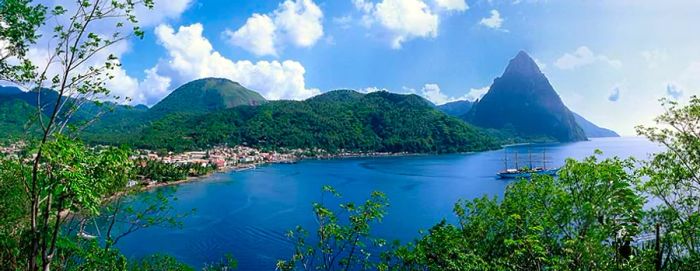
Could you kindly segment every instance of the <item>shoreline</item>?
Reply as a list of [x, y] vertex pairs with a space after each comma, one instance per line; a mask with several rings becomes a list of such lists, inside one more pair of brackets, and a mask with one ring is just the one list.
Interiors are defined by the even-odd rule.
[[[336, 160], [362, 158], [374, 158], [397, 157], [407, 157], [418, 156], [437, 155], [437, 153], [373, 153], [369, 154], [365, 153], [357, 153], [355, 154], [327, 155], [312, 157], [304, 157], [293, 160], [285, 160], [250, 164], [245, 166], [237, 166], [216, 170], [210, 173], [200, 176], [189, 176], [185, 179], [171, 182], [166, 182], [144, 185], [146, 186], [140, 186], [140, 191], [136, 192], [144, 192], [163, 187], [171, 186], [175, 186], [187, 183], [191, 183], [203, 180], [215, 174], [224, 173], [245, 171], [255, 169], [259, 166], [265, 166], [275, 164], [295, 164], [301, 161], [310, 160]], [[475, 152], [466, 152], [462, 153], [451, 153], [454, 154], [458, 154], [473, 153]], [[117, 195], [111, 196], [109, 200], [120, 195], [118, 193]]]
[[[503, 145], [500, 148], [480, 151], [445, 153], [410, 153], [406, 152], [396, 153], [384, 153], [380, 152], [368, 153], [357, 153], [329, 154], [300, 157], [293, 160], [285, 160], [264, 162], [249, 164], [245, 166], [237, 166], [216, 170], [205, 175], [199, 176], [187, 177], [186, 179], [172, 182], [162, 183], [158, 183], [151, 185], [142, 186], [139, 192], [143, 192], [162, 187], [171, 186], [200, 181], [218, 173], [228, 173], [234, 171], [236, 172], [249, 170], [257, 168], [259, 166], [265, 166], [275, 164], [293, 164], [307, 160], [315, 160], [319, 161], [326, 160], [341, 160], [346, 159], [369, 158], [407, 157], [438, 155], [459, 155], [479, 153], [493, 151], [501, 150], [508, 147], [514, 147], [535, 144], [544, 144], [542, 143], [529, 142], [527, 143], [519, 143]], [[618, 138], [640, 138], [638, 137], [615, 137]]]

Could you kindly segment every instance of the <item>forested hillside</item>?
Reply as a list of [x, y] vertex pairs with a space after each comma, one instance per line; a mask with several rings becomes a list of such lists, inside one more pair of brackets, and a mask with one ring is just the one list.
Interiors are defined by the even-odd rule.
[[302, 101], [274, 101], [258, 106], [241, 106], [204, 115], [178, 114], [167, 116], [129, 137], [128, 141], [139, 147], [152, 148], [165, 148], [175, 150], [202, 148], [219, 144], [244, 144], [270, 148], [318, 148], [334, 151], [342, 150], [396, 152], [435, 152], [439, 153], [484, 150], [498, 147], [499, 143], [479, 129], [439, 112], [427, 101], [415, 95], [402, 95], [385, 92], [362, 94], [349, 90], [337, 90]]

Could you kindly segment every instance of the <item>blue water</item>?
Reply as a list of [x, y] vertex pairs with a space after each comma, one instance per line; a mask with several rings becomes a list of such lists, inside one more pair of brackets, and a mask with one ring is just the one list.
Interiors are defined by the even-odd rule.
[[[239, 270], [274, 270], [276, 259], [286, 259], [292, 254], [292, 245], [284, 236], [285, 232], [299, 225], [315, 230], [311, 207], [312, 202], [320, 201], [322, 185], [331, 185], [344, 195], [342, 200], [358, 202], [367, 198], [370, 192], [376, 190], [385, 192], [390, 202], [388, 214], [381, 224], [375, 226], [375, 235], [390, 240], [409, 241], [419, 236], [419, 230], [428, 228], [444, 219], [453, 222], [452, 208], [457, 199], [471, 199], [485, 195], [501, 196], [508, 182], [495, 177], [495, 173], [504, 167], [504, 152], [500, 151], [465, 154], [328, 160], [308, 160], [293, 164], [270, 165], [247, 171], [216, 174], [201, 181], [178, 185], [174, 207], [182, 213], [195, 208], [196, 212], [183, 220], [183, 229], [149, 228], [132, 233], [119, 242], [118, 247], [129, 257], [138, 257], [154, 253], [166, 253], [194, 266], [220, 259], [226, 253], [232, 254], [239, 262]], [[660, 151], [659, 147], [641, 138], [612, 138], [565, 144], [530, 145], [508, 147], [511, 163], [516, 150], [519, 154], [521, 167], [529, 164], [528, 152], [532, 152], [534, 161], [542, 160], [542, 149], [546, 150], [548, 166], [561, 166], [566, 158], [581, 158], [591, 155], [596, 148], [602, 150], [605, 156], [647, 158], [649, 153]]]

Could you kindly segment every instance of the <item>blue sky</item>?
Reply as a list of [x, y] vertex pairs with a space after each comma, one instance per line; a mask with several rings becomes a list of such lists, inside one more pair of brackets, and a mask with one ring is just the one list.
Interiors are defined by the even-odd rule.
[[271, 99], [301, 99], [336, 88], [350, 88], [365, 91], [384, 89], [395, 92], [420, 94], [438, 104], [459, 99], [472, 99], [480, 97], [518, 51], [525, 50], [537, 61], [568, 107], [595, 123], [632, 136], [636, 125], [649, 123], [661, 110], [657, 99], [666, 97], [683, 101], [700, 90], [700, 41], [696, 26], [700, 24], [700, 1], [613, 0], [609, 1], [539, 0], [243, 0], [156, 0], [156, 10], [138, 12], [147, 32], [144, 40], [131, 40], [113, 49], [124, 65], [112, 84], [116, 93], [131, 96], [134, 103], [154, 104], [182, 83], [202, 77], [224, 77], [241, 83]]

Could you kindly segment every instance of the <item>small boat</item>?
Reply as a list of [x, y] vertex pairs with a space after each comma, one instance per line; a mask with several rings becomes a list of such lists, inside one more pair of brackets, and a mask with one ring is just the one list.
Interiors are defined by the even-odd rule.
[[[97, 237], [97, 236], [86, 233], [85, 228], [85, 220], [82, 220], [80, 224], [80, 227], [78, 232], [77, 235], [78, 238], [89, 240], [96, 239]], [[98, 232], [99, 234], [99, 228], [97, 227], [96, 220], [95, 223], [95, 228]]]
[[87, 233], [81, 231], [76, 235], [80, 238], [90, 240], [97, 238], [97, 236], [91, 235]]
[[514, 152], [515, 158], [515, 168], [508, 168], [508, 156], [507, 149], [504, 149], [505, 159], [504, 158], [505, 165], [505, 169], [497, 173], [498, 177], [504, 179], [509, 179], [530, 178], [534, 175], [543, 175], [556, 176], [560, 168], [546, 168], [546, 155], [543, 149], [542, 154], [542, 167], [534, 167], [533, 165], [532, 154], [528, 148], [529, 163], [529, 167], [519, 167], [518, 164], [519, 160], [517, 151]]

